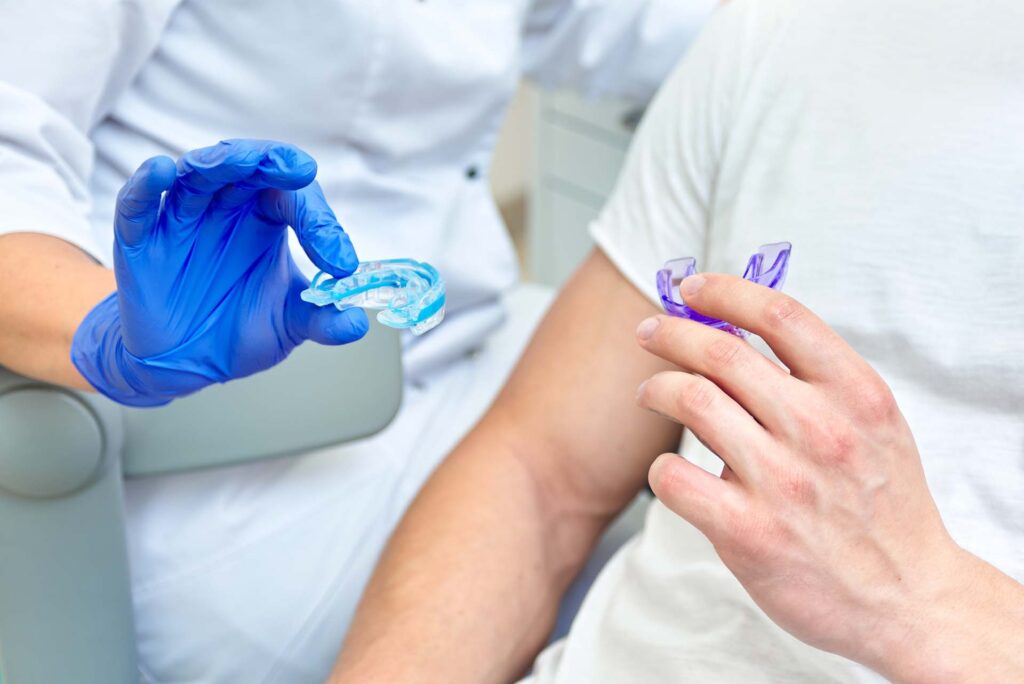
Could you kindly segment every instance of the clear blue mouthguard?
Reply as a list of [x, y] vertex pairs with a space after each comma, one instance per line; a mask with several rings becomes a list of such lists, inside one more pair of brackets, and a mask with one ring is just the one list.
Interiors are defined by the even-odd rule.
[[318, 272], [309, 287], [300, 294], [302, 300], [318, 306], [333, 305], [340, 310], [352, 307], [379, 309], [376, 320], [387, 326], [400, 329], [410, 329], [413, 334], [420, 335], [437, 326], [444, 319], [446, 298], [444, 281], [434, 266], [410, 259], [392, 259], [379, 261], [361, 262], [353, 274], [344, 278], [335, 278], [324, 272]]

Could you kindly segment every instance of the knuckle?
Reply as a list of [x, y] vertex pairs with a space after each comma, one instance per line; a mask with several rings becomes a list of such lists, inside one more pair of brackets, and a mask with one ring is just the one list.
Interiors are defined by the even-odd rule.
[[795, 418], [801, 442], [809, 453], [816, 455], [819, 460], [836, 464], [843, 464], [851, 461], [856, 452], [857, 444], [855, 433], [851, 426], [842, 417], [826, 412], [813, 411], [815, 412], [797, 414]]
[[708, 380], [701, 378], [695, 378], [680, 394], [678, 400], [679, 407], [684, 415], [690, 416], [706, 414], [715, 400], [715, 386]]
[[865, 383], [859, 391], [856, 401], [861, 415], [871, 423], [882, 423], [892, 420], [898, 411], [894, 395], [885, 383], [880, 381]]
[[853, 434], [846, 429], [833, 431], [830, 435], [826, 443], [827, 447], [827, 455], [832, 462], [839, 464], [845, 464], [851, 461], [856, 452], [856, 440]]
[[850, 460], [856, 449], [856, 439], [851, 428], [834, 416], [823, 416], [819, 421], [810, 424], [806, 432], [806, 438], [813, 453], [817, 454], [824, 460], [839, 463], [844, 463]]
[[806, 311], [802, 305], [792, 298], [784, 295], [780, 295], [771, 299], [764, 307], [763, 316], [767, 328], [775, 330], [790, 326], [803, 317]]
[[715, 339], [708, 344], [705, 349], [705, 357], [709, 366], [713, 368], [723, 368], [736, 364], [743, 349], [742, 345], [745, 344], [732, 336], [724, 336], [718, 335]]
[[817, 489], [814, 482], [805, 475], [798, 473], [794, 473], [783, 477], [780, 481], [780, 490], [783, 497], [790, 502], [801, 505], [813, 505], [818, 499]]
[[844, 464], [850, 462], [855, 452], [856, 442], [853, 435], [848, 429], [826, 424], [817, 430], [815, 436], [815, 450], [824, 460], [836, 464]]
[[813, 439], [820, 428], [820, 426], [824, 419], [822, 415], [816, 411], [809, 411], [795, 406], [790, 412], [790, 417], [795, 428], [796, 436], [806, 439]]

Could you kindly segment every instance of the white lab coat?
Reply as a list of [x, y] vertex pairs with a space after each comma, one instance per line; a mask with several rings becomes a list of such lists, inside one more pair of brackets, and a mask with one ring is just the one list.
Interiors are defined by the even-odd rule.
[[[109, 265], [114, 195], [127, 176], [149, 155], [180, 153], [230, 137], [274, 138], [298, 144], [318, 159], [320, 184], [363, 259], [411, 257], [435, 263], [448, 283], [449, 320], [405, 352], [409, 377], [436, 377], [484, 340], [503, 318], [500, 296], [517, 279], [514, 253], [488, 190], [487, 176], [493, 144], [509, 99], [523, 73], [547, 84], [647, 98], [680, 55], [716, 0], [309, 0], [299, 3], [264, 0], [55, 0], [0, 5], [0, 232], [31, 231], [61, 236]], [[371, 563], [420, 477], [398, 495], [393, 486], [414, 460], [423, 474], [441, 454], [421, 455], [407, 431], [392, 470], [369, 476], [358, 459], [294, 459], [288, 467], [273, 467], [274, 482], [261, 478], [267, 466], [152, 480], [128, 487], [130, 532], [142, 661], [156, 682], [314, 681], [343, 632], [362, 580], [344, 580], [346, 569]], [[242, 547], [264, 549], [225, 579], [203, 580], [225, 558]], [[314, 516], [323, 534], [297, 540], [324, 550], [319, 558], [294, 550], [295, 529], [312, 530]], [[294, 500], [304, 486], [325, 488], [331, 482], [334, 507], [322, 497]], [[298, 582], [312, 602], [289, 606], [293, 621], [274, 607], [293, 599]], [[387, 488], [360, 499], [363, 483], [390, 478]], [[324, 646], [308, 650], [301, 633], [319, 633]], [[392, 511], [386, 519], [371, 519], [382, 496]], [[273, 538], [292, 528], [291, 546]], [[345, 461], [330, 474], [309, 474]]]

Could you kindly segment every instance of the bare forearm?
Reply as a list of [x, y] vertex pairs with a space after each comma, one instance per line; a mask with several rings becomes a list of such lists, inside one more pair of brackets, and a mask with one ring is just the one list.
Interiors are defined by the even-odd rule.
[[427, 484], [396, 533], [363, 600], [336, 671], [334, 682], [506, 682], [522, 673], [550, 632], [561, 594], [584, 561], [601, 530], [642, 486], [647, 468], [656, 455], [678, 443], [680, 429], [635, 407], [635, 389], [642, 378], [665, 367], [665, 363], [639, 351], [633, 343], [633, 329], [653, 308], [600, 253], [595, 253], [559, 296], [494, 406]]
[[[507, 682], [522, 673], [551, 630], [559, 597], [579, 568], [567, 558], [581, 558], [598, 529], [581, 525], [578, 534], [557, 534], [560, 525], [549, 512], [548, 498], [517, 459], [500, 445], [490, 444], [487, 429], [475, 433], [439, 470], [414, 505], [391, 544], [366, 594], [332, 682]], [[558, 536], [577, 550], [556, 547]]]
[[92, 389], [70, 362], [71, 340], [80, 322], [93, 307], [117, 287], [112, 271], [97, 264], [84, 253], [63, 240], [35, 233], [18, 233], [0, 236], [0, 365], [27, 376], [53, 383], [81, 389]]

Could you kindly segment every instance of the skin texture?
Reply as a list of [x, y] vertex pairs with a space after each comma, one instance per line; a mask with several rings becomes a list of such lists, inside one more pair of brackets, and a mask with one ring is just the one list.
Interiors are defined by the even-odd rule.
[[71, 341], [79, 324], [89, 311], [117, 288], [113, 271], [99, 265], [81, 250], [58, 238], [35, 233], [16, 233], [0, 236], [0, 361], [1, 365], [23, 375], [59, 385], [85, 390], [93, 389], [70, 362]]
[[649, 471], [652, 489], [667, 506], [702, 530], [752, 597], [777, 624], [809, 644], [860, 661], [896, 681], [1024, 681], [1024, 588], [958, 547], [946, 531], [928, 489], [913, 436], [885, 382], [833, 330], [791, 297], [731, 276], [709, 275], [688, 277], [680, 286], [687, 303], [702, 313], [727, 320], [762, 337], [788, 369], [789, 373], [737, 337], [682, 319], [659, 315], [643, 322], [636, 331], [640, 345], [681, 369], [654, 375], [638, 389], [639, 404], [689, 426], [728, 466], [720, 479], [671, 453], [661, 456]]
[[356, 616], [354, 627], [331, 682], [507, 682], [526, 670], [553, 626], [560, 597], [583, 563], [603, 529], [643, 486], [648, 468], [658, 454], [678, 443], [681, 428], [635, 406], [635, 388], [645, 377], [671, 366], [635, 346], [633, 327], [657, 309], [627, 282], [601, 253], [595, 252], [570, 282], [544, 320], [510, 380], [489, 412], [434, 474], [394, 536]]
[[[651, 461], [651, 449], [677, 445], [683, 422], [729, 464], [719, 479], [673, 454], [662, 454], [650, 468], [649, 479], [659, 499], [710, 537], [723, 560], [770, 617], [802, 640], [859, 661], [897, 682], [1024, 681], [1024, 587], [958, 547], [947, 534], [927, 487], [912, 435], [885, 383], [838, 335], [793, 299], [733, 277], [713, 275], [685, 281], [684, 297], [693, 308], [762, 335], [789, 369], [779, 367], [737, 337], [687, 321], [659, 315], [643, 321], [630, 345], [623, 334], [655, 310], [601, 254], [595, 252], [561, 294], [496, 403], [426, 485], [394, 535], [361, 605], [330, 682], [508, 682], [523, 673], [547, 636], [562, 592], [603, 528], [629, 498]], [[655, 423], [629, 408], [634, 401], [661, 419]], [[636, 355], [634, 343], [651, 354]]]

